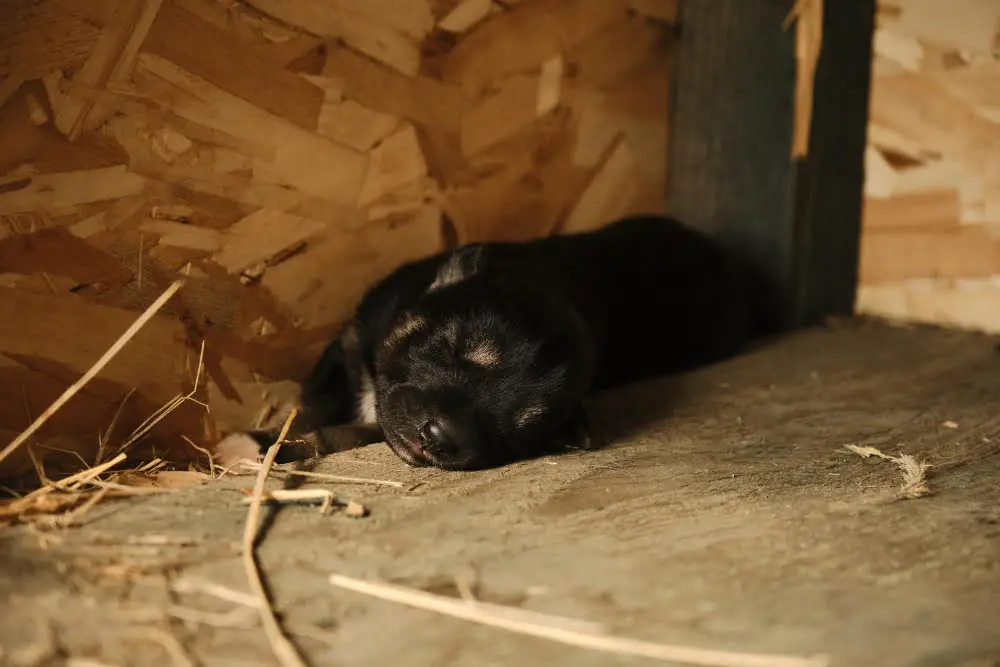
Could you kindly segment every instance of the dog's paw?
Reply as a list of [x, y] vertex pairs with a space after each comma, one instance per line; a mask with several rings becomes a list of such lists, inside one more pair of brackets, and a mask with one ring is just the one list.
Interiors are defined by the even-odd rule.
[[236, 432], [228, 435], [216, 444], [214, 455], [217, 464], [225, 468], [230, 468], [245, 460], [253, 462], [258, 462], [262, 453], [259, 442], [250, 434], [243, 432]]
[[590, 423], [585, 411], [581, 407], [565, 425], [557, 441], [559, 449], [566, 452], [583, 451], [595, 450], [601, 446], [600, 440], [594, 436]]
[[585, 451], [592, 451], [601, 448], [601, 441], [595, 437], [589, 428], [573, 430], [563, 441], [563, 450], [568, 452]]

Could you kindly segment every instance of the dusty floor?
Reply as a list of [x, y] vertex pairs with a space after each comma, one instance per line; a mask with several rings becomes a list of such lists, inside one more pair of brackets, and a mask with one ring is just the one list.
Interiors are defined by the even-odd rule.
[[[867, 326], [805, 332], [748, 357], [680, 379], [657, 381], [602, 397], [595, 407], [596, 426], [615, 443], [606, 450], [535, 461], [481, 474], [406, 469], [382, 444], [327, 458], [315, 470], [420, 483], [414, 490], [328, 483], [340, 496], [363, 501], [371, 515], [359, 520], [306, 507], [282, 509], [268, 527], [259, 555], [284, 623], [311, 664], [350, 667], [532, 665], [602, 666], [663, 664], [588, 651], [481, 627], [335, 589], [326, 582], [329, 572], [381, 579], [451, 594], [455, 575], [475, 571], [481, 599], [608, 623], [616, 634], [736, 650], [832, 655], [834, 665], [848, 667], [983, 667], [1000, 663], [1000, 357], [994, 340], [971, 335]], [[88, 658], [106, 665], [276, 665], [253, 613], [205, 592], [207, 583], [248, 591], [237, 553], [246, 512], [239, 489], [252, 486], [252, 478], [240, 477], [193, 489], [96, 507], [83, 527], [41, 534], [18, 528], [0, 532], [0, 663], [14, 665], [67, 664], [67, 657]], [[934, 463], [930, 497], [885, 503], [901, 483], [894, 464], [843, 452], [844, 444], [873, 445], [893, 455], [902, 451]]]

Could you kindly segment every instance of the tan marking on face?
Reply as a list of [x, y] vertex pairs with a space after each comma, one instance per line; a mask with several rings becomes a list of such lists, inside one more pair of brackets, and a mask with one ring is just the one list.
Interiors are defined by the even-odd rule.
[[532, 423], [542, 416], [545, 412], [545, 408], [538, 405], [534, 405], [521, 409], [515, 417], [515, 423], [518, 428], [522, 428]]
[[501, 353], [498, 347], [494, 342], [486, 340], [477, 343], [463, 355], [467, 360], [480, 366], [491, 368], [498, 366], [501, 362]]
[[407, 338], [417, 331], [427, 327], [427, 321], [422, 317], [414, 314], [406, 313], [400, 319], [385, 339], [385, 346], [391, 349], [398, 345]]

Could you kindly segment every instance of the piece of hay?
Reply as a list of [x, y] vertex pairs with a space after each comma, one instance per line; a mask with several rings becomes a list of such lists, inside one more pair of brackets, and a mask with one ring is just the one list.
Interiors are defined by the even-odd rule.
[[[213, 475], [191, 470], [163, 470], [168, 464], [159, 457], [137, 468], [118, 472], [105, 480], [99, 479], [102, 475], [125, 460], [127, 456], [124, 450], [143, 436], [160, 420], [187, 399], [205, 405], [194, 398], [203, 367], [204, 347], [203, 341], [193, 390], [185, 395], [179, 395], [158, 410], [132, 433], [112, 459], [100, 463], [124, 401], [120, 406], [111, 425], [104, 434], [99, 434], [98, 464], [57, 481], [47, 479], [40, 462], [34, 455], [32, 446], [28, 450], [42, 486], [23, 497], [7, 502], [0, 502], [0, 524], [26, 521], [58, 527], [68, 527], [105, 498], [127, 497], [153, 492], [161, 492], [209, 481]], [[141, 316], [109, 351], [84, 377], [92, 376], [113, 357], [112, 351], [122, 346], [140, 327], [145, 320]], [[172, 292], [168, 289], [159, 299], [164, 303]], [[208, 451], [201, 450], [209, 456], [212, 473], [216, 468]], [[56, 401], [48, 412], [54, 412], [60, 401]], [[75, 386], [79, 389], [84, 383], [81, 379]], [[68, 512], [63, 516], [54, 516], [59, 512]], [[178, 287], [183, 283], [179, 280], [173, 284]], [[69, 390], [63, 397], [72, 396]], [[146, 313], [154, 312], [151, 306]], [[97, 487], [88, 490], [83, 487]]]
[[469, 569], [459, 573], [455, 577], [455, 585], [461, 599], [467, 603], [476, 605], [494, 614], [546, 626], [555, 627], [574, 630], [590, 634], [608, 634], [608, 630], [603, 624], [584, 620], [573, 619], [516, 607], [510, 607], [482, 601], [477, 599], [472, 589], [472, 583], [477, 576], [474, 570]]
[[66, 514], [54, 517], [52, 523], [61, 527], [68, 527], [77, 523], [82, 516], [104, 499], [107, 494], [110, 493], [110, 489], [101, 489], [92, 495], [81, 505]]
[[213, 455], [206, 449], [195, 444], [191, 439], [186, 436], [182, 435], [182, 439], [186, 441], [190, 446], [207, 457], [209, 464], [209, 474], [212, 479], [217, 479], [217, 467]]
[[350, 518], [365, 518], [368, 514], [368, 510], [364, 505], [352, 500], [348, 502], [348, 503], [345, 509], [346, 516]]
[[24, 431], [0, 452], [0, 463], [25, 442], [56, 412], [64, 405], [104, 368], [136, 334], [165, 304], [184, 284], [185, 279], [179, 279], [167, 288], [95, 363], [83, 376], [67, 389]]
[[502, 608], [498, 605], [486, 606], [400, 586], [362, 580], [333, 573], [328, 580], [332, 585], [352, 591], [469, 621], [583, 648], [625, 655], [639, 656], [673, 662], [712, 667], [826, 667], [829, 663], [827, 656], [804, 657], [742, 653], [663, 644], [601, 634], [590, 633], [549, 624], [542, 625], [516, 616], [517, 608], [503, 607], [505, 613], [499, 614], [492, 608]]
[[271, 645], [275, 656], [284, 667], [305, 667], [305, 664], [294, 647], [282, 631], [263, 585], [261, 575], [256, 561], [255, 544], [260, 518], [261, 503], [267, 478], [279, 450], [286, 437], [292, 423], [297, 414], [297, 410], [293, 408], [285, 422], [276, 442], [269, 447], [257, 477], [253, 495], [246, 522], [243, 539], [243, 563], [249, 581], [256, 594], [261, 601], [261, 605], [258, 609], [264, 631]]
[[[398, 488], [404, 487], [404, 483], [397, 481], [354, 477], [337, 475], [307, 471], [293, 470], [277, 470], [271, 472], [281, 473], [287, 475], [304, 477], [329, 481], [350, 483], [380, 485], [390, 486]], [[261, 464], [245, 459], [237, 462], [237, 466], [258, 472], [261, 468]]]
[[899, 490], [900, 498], [914, 499], [929, 495], [931, 491], [927, 484], [926, 474], [931, 465], [924, 462], [918, 461], [912, 456], [905, 454], [900, 454], [894, 461], [903, 474], [903, 482]]
[[124, 633], [128, 638], [145, 639], [160, 645], [168, 655], [171, 661], [175, 667], [195, 667], [195, 663], [188, 655], [183, 646], [177, 638], [161, 629], [153, 627], [133, 627], [124, 629]]
[[79, 472], [61, 480], [52, 482], [48, 485], [38, 489], [29, 494], [26, 498], [32, 498], [39, 495], [44, 495], [56, 490], [73, 491], [79, 490], [84, 485], [90, 482], [114, 466], [126, 460], [126, 455], [123, 453], [108, 461]]
[[[337, 498], [332, 492], [326, 489], [278, 489], [263, 494], [261, 501], [265, 501], [280, 504], [308, 503], [312, 504], [319, 502], [321, 514], [328, 514], [334, 504], [344, 506], [347, 517], [356, 518], [367, 516], [367, 510], [363, 505], [352, 500], [345, 503]], [[246, 498], [245, 502], [250, 503], [253, 498]]]
[[[180, 593], [189, 593], [200, 592], [222, 600], [235, 603], [238, 607], [214, 618], [208, 617], [202, 617], [211, 621], [228, 620], [238, 617], [238, 610], [242, 608], [248, 610], [259, 610], [262, 605], [258, 597], [211, 582], [197, 579], [185, 579], [174, 581], [172, 585], [173, 590]], [[314, 626], [304, 624], [285, 622], [286, 631], [294, 635], [308, 637], [322, 642], [332, 647], [338, 647], [334, 637]], [[200, 621], [189, 613], [187, 620], [198, 622]], [[187, 610], [197, 612], [199, 610]]]
[[916, 459], [910, 455], [901, 453], [897, 456], [888, 455], [874, 447], [868, 446], [846, 445], [845, 449], [867, 459], [871, 456], [894, 462], [903, 474], [903, 482], [897, 493], [897, 499], [915, 499], [929, 495], [931, 491], [927, 482], [927, 472], [931, 465]]
[[[288, 504], [305, 503], [314, 504], [318, 502], [320, 506], [320, 513], [325, 514], [329, 513], [336, 498], [331, 491], [324, 489], [281, 489], [262, 494], [261, 502], [281, 504]], [[246, 503], [252, 502], [253, 498], [245, 498]]]
[[226, 612], [214, 612], [191, 608], [180, 605], [168, 605], [165, 610], [170, 616], [185, 622], [224, 628], [250, 628], [256, 625], [258, 614], [252, 609], [245, 607], [236, 607]]
[[[61, 511], [68, 511], [78, 507], [82, 503], [89, 502], [90, 495], [82, 491], [84, 485], [93, 484], [97, 481], [98, 476], [127, 458], [124, 453], [102, 464], [89, 468], [58, 481], [42, 481], [45, 485], [22, 497], [0, 504], [0, 522], [23, 521], [32, 516], [51, 515]], [[101, 499], [108, 494], [100, 494]]]
[[892, 457], [883, 453], [875, 447], [867, 446], [849, 445], [845, 445], [845, 449], [854, 453], [866, 459], [871, 456], [875, 456], [884, 459], [891, 460]]
[[186, 593], [199, 592], [236, 604], [254, 609], [260, 609], [263, 605], [259, 597], [209, 581], [189, 578], [184, 578], [173, 582], [172, 589], [179, 593]]
[[182, 487], [205, 483], [212, 478], [206, 473], [190, 470], [163, 470], [167, 463], [157, 458], [135, 469], [114, 472], [106, 480], [100, 477], [127, 459], [125, 452], [103, 463], [78, 472], [61, 480], [43, 480], [44, 485], [23, 496], [0, 502], [0, 524], [22, 522], [31, 525], [47, 525], [51, 527], [66, 527], [76, 522], [88, 511], [105, 499], [131, 497], [153, 493], [170, 492]]
[[140, 424], [125, 440], [118, 448], [119, 453], [126, 451], [147, 434], [160, 422], [184, 403], [188, 401], [193, 402], [203, 407], [207, 410], [209, 406], [205, 403], [194, 398], [198, 391], [204, 366], [205, 341], [202, 339], [196, 373], [192, 389], [186, 394], [180, 394], [171, 399]]
[[192, 470], [159, 470], [152, 472], [140, 470], [120, 473], [114, 477], [111, 481], [123, 486], [138, 487], [150, 487], [166, 489], [173, 489], [206, 483], [212, 479], [208, 473]]
[[125, 396], [120, 403], [107, 429], [102, 433], [98, 432], [98, 448], [95, 461], [95, 465], [101, 463], [104, 458], [104, 453], [120, 417], [123, 409], [129, 398], [136, 392], [133, 387]]

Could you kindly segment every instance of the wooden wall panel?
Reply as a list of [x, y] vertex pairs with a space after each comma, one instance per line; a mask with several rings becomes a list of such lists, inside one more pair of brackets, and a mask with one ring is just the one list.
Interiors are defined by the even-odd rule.
[[925, 0], [908, 0], [893, 11], [881, 12], [873, 56], [873, 85], [869, 124], [858, 311], [897, 319], [1000, 332], [997, 309], [1000, 298], [1000, 98], [1000, 66], [995, 51], [1000, 23], [1000, 4], [967, 0], [941, 3]]
[[[235, 4], [218, 0], [12, 0], [0, 26], [0, 298], [0, 367], [32, 392], [30, 409], [73, 380], [182, 272], [188, 283], [86, 396], [56, 424], [88, 449], [127, 392], [143, 398], [125, 422], [190, 389], [201, 343], [205, 343], [203, 383], [197, 396], [215, 409], [208, 414], [193, 403], [164, 422], [159, 434], [193, 453], [178, 433], [201, 445], [245, 419], [307, 369], [328, 337], [342, 325], [365, 288], [401, 262], [440, 251], [453, 242], [528, 238], [597, 226], [623, 213], [663, 210], [670, 52], [677, 0], [538, 0], [498, 3], [475, 0], [379, 0], [366, 3], [257, 0]], [[27, 422], [12, 393], [1, 432], [10, 436]], [[27, 461], [9, 458], [0, 475], [24, 471]]]

